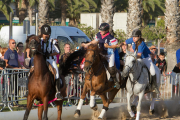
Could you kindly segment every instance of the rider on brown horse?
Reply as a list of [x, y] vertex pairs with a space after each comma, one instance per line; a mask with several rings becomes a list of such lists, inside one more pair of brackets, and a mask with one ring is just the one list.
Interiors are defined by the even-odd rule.
[[114, 49], [118, 47], [117, 44], [118, 43], [117, 39], [113, 38], [115, 37], [111, 35], [109, 31], [109, 24], [107, 23], [102, 23], [99, 28], [100, 32], [97, 33], [94, 40], [89, 43], [82, 45], [86, 48], [91, 44], [98, 44], [99, 42], [99, 46], [102, 50], [102, 53], [104, 56], [105, 54], [108, 59], [109, 67], [108, 65], [108, 70], [111, 76], [115, 83], [116, 88], [119, 89], [120, 87], [120, 86], [116, 77], [117, 70], [116, 69], [115, 64], [115, 60]]
[[46, 58], [46, 61], [51, 64], [51, 65], [56, 71], [55, 79], [56, 89], [56, 93], [55, 98], [57, 98], [57, 100], [62, 100], [63, 98], [60, 92], [60, 87], [62, 82], [59, 76], [59, 73], [58, 68], [56, 64], [56, 55], [60, 53], [60, 49], [59, 48], [56, 40], [51, 39], [49, 40], [51, 33], [51, 27], [48, 25], [43, 25], [41, 28], [41, 48]]

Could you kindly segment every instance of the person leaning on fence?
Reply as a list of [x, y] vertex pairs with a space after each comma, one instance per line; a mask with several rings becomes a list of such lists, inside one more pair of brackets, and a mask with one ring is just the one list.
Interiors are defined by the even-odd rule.
[[[14, 39], [10, 39], [9, 42], [9, 47], [7, 51], [5, 52], [4, 59], [6, 64], [6, 68], [19, 69], [23, 68], [23, 66], [19, 63], [18, 58], [18, 54], [16, 50], [15, 51], [16, 45], [16, 43]], [[15, 89], [14, 87], [15, 91], [15, 97], [16, 95], [15, 100], [17, 100], [17, 92], [18, 94], [17, 89], [17, 79], [16, 78], [18, 77], [15, 77]], [[18, 104], [18, 101], [15, 102]]]
[[[172, 81], [171, 79], [173, 86], [173, 97], [175, 96], [175, 92], [177, 96], [179, 92], [179, 76], [178, 74], [176, 79], [176, 74], [179, 73], [180, 73], [180, 50], [179, 48], [176, 52], [176, 57], [177, 63], [173, 69], [171, 74], [172, 78]], [[177, 86], [177, 90], [176, 88]]]

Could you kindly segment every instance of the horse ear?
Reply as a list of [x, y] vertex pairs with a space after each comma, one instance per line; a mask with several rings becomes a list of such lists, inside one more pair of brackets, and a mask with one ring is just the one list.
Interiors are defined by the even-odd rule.
[[137, 53], [137, 49], [134, 53], [134, 55], [135, 57]]

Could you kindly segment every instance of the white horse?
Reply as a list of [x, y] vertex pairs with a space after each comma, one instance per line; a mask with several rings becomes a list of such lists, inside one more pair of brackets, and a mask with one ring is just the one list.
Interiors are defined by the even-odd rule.
[[[139, 96], [139, 101], [137, 107], [137, 109], [136, 120], [139, 120], [141, 108], [141, 102], [145, 92], [146, 87], [149, 85], [149, 75], [148, 70], [145, 66], [141, 59], [137, 59], [136, 54], [136, 52], [132, 53], [126, 50], [126, 56], [124, 68], [122, 74], [123, 77], [127, 77], [128, 75], [128, 79], [126, 84], [127, 94], [127, 109], [131, 117], [133, 117], [135, 116], [131, 109], [130, 97], [131, 99], [132, 95], [136, 95]], [[160, 82], [160, 71], [157, 66], [154, 65], [156, 74], [158, 88], [159, 88]], [[150, 108], [150, 112], [154, 111], [155, 94], [153, 97]], [[152, 90], [151, 92], [153, 92]]]

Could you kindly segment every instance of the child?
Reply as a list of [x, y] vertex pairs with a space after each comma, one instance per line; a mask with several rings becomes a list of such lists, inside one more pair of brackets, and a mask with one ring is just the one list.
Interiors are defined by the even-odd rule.
[[166, 67], [165, 54], [164, 53], [160, 53], [159, 58], [156, 63], [156, 65], [160, 70], [162, 75], [163, 72], [164, 78], [166, 76], [165, 73]]

